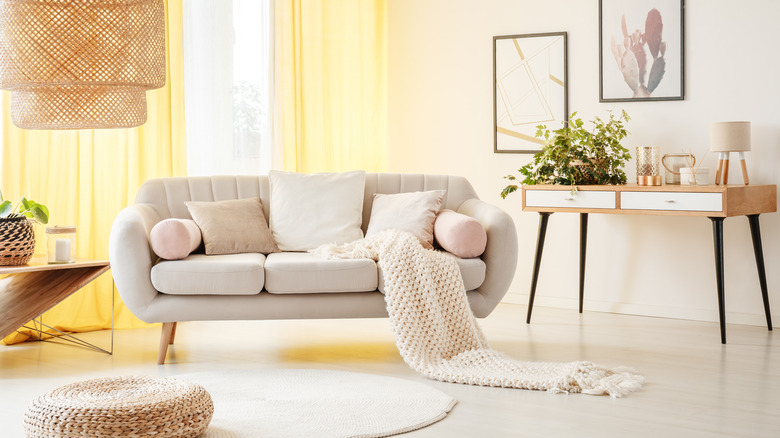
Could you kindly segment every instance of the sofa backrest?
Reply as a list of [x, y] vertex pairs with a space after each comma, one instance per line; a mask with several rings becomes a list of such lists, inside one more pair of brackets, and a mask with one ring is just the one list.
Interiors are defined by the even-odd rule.
[[[216, 201], [256, 197], [261, 199], [266, 218], [269, 218], [270, 192], [268, 176], [262, 175], [240, 175], [234, 176], [187, 177], [163, 178], [147, 180], [139, 189], [135, 202], [151, 205], [162, 218], [181, 218], [190, 219], [191, 217], [184, 203], [188, 201]], [[364, 196], [362, 229], [366, 231], [370, 216], [374, 193], [387, 194], [434, 190], [446, 190], [443, 208], [455, 210], [467, 199], [478, 198], [470, 183], [463, 177], [442, 175], [381, 173], [367, 173]]]

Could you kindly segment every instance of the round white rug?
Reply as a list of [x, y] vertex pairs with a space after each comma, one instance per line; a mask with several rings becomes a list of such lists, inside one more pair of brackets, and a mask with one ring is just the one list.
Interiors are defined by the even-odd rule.
[[420, 429], [444, 418], [456, 403], [455, 399], [426, 385], [401, 379], [376, 375], [313, 369], [260, 369], [262, 370], [219, 373], [202, 373], [174, 376], [201, 384], [211, 395], [215, 409], [213, 418], [203, 438], [308, 437], [383, 437]]

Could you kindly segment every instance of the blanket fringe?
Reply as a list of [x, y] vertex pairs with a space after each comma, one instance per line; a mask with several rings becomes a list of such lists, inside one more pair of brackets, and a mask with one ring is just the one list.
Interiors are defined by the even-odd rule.
[[374, 258], [370, 250], [364, 245], [357, 244], [361, 241], [357, 241], [339, 245], [331, 244], [325, 244], [309, 251], [311, 253], [325, 259], [374, 259]]
[[644, 377], [640, 375], [634, 370], [629, 368], [621, 367], [610, 369], [599, 367], [588, 362], [584, 368], [573, 377], [583, 394], [594, 395], [608, 395], [614, 398], [619, 398], [624, 396], [641, 388], [644, 383]]

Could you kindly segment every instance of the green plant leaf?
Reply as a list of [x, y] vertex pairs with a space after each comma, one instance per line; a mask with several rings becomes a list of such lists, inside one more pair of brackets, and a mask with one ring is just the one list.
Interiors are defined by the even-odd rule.
[[41, 204], [37, 204], [43, 211], [44, 212], [47, 219], [48, 222], [49, 213], [49, 210], [45, 205]]
[[9, 201], [5, 200], [0, 203], [0, 217], [4, 218], [9, 216], [12, 213], [13, 209], [13, 204]]
[[30, 209], [30, 204], [28, 200], [24, 197], [21, 198], [21, 203], [23, 207], [23, 210], [19, 210], [21, 214], [22, 212]]
[[46, 207], [39, 204], [34, 204], [30, 210], [30, 214], [39, 222], [43, 224], [47, 224], [49, 219], [48, 209]]
[[502, 190], [501, 195], [502, 199], [505, 199], [507, 195], [516, 191], [517, 191], [518, 187], [517, 185], [508, 185]]
[[[540, 151], [534, 155], [531, 163], [519, 169], [523, 184], [562, 184], [575, 186], [581, 184], [626, 184], [626, 177], [622, 169], [631, 158], [631, 153], [619, 143], [629, 134], [623, 124], [631, 119], [623, 109], [618, 117], [610, 111], [607, 118], [595, 117], [590, 122], [591, 129], [587, 128], [585, 122], [577, 117], [577, 112], [572, 113], [567, 122], [557, 129], [551, 129], [544, 125], [537, 125], [536, 137], [545, 141]], [[509, 186], [501, 192], [502, 198], [518, 189]], [[514, 181], [514, 175], [508, 175], [503, 178]]]

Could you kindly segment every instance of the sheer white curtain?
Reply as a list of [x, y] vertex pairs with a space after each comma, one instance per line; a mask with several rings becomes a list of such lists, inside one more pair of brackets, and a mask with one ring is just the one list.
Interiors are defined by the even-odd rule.
[[185, 0], [183, 4], [183, 38], [185, 106], [188, 175], [243, 174], [265, 174], [272, 167], [271, 109], [273, 103], [271, 74], [272, 60], [272, 14], [270, 0]]

